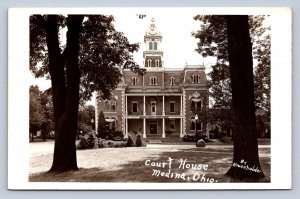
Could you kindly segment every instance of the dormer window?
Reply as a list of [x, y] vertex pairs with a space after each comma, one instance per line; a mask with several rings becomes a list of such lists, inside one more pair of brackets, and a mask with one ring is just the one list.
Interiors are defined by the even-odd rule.
[[175, 85], [175, 77], [171, 77], [170, 80], [170, 85]]
[[132, 77], [131, 80], [131, 85], [135, 86], [137, 83], [137, 78], [136, 77]]
[[200, 83], [200, 78], [198, 74], [193, 74], [192, 77], [192, 83]]
[[150, 78], [150, 85], [157, 85], [157, 77], [153, 76], [151, 77]]
[[157, 58], [155, 61], [155, 66], [158, 67], [159, 67], [159, 64], [160, 62]]
[[147, 62], [148, 67], [151, 67], [152, 60], [150, 59], [148, 59]]

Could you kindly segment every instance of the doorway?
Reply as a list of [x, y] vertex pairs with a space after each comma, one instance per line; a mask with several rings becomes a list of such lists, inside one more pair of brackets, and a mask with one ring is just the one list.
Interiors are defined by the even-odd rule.
[[149, 122], [150, 130], [150, 134], [157, 134], [157, 120], [150, 120]]

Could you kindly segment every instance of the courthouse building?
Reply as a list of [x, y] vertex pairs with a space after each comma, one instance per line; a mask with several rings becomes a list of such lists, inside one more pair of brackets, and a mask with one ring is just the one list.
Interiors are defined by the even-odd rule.
[[[153, 136], [158, 137], [165, 138], [169, 136], [175, 136], [182, 137], [186, 134], [206, 134], [206, 122], [202, 121], [198, 114], [204, 113], [208, 103], [208, 91], [204, 65], [186, 65], [181, 68], [172, 68], [172, 66], [164, 67], [163, 50], [161, 46], [163, 39], [152, 18], [150, 26], [144, 36], [144, 43], [147, 49], [143, 52], [145, 75], [139, 75], [129, 70], [122, 69], [123, 79], [112, 93], [114, 100], [98, 100], [96, 103], [96, 115], [103, 111], [106, 120], [110, 129], [122, 131], [126, 137], [130, 131], [136, 131], [142, 134], [144, 138]], [[96, 128], [99, 123], [96, 118]]]

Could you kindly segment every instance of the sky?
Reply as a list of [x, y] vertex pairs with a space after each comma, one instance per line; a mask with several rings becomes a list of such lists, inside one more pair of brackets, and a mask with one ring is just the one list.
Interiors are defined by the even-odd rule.
[[[158, 9], [150, 12], [148, 11], [139, 13], [122, 10], [115, 13], [111, 13], [115, 18], [114, 24], [117, 31], [121, 31], [128, 39], [130, 43], [140, 43], [140, 47], [139, 51], [133, 54], [135, 61], [141, 66], [143, 66], [143, 51], [145, 50], [144, 37], [145, 33], [148, 29], [150, 27], [151, 19], [154, 18], [157, 29], [161, 32], [162, 38], [162, 51], [164, 52], [163, 59], [165, 68], [183, 68], [185, 64], [194, 65], [204, 64], [206, 65], [210, 63], [212, 59], [203, 59], [195, 50], [197, 47], [197, 41], [191, 34], [192, 32], [200, 29], [200, 22], [193, 19], [193, 17], [198, 13], [191, 13], [183, 10], [181, 13], [171, 11], [166, 13], [162, 10]], [[45, 90], [51, 86], [50, 80], [32, 78], [31, 84], [38, 84], [41, 90]], [[138, 13], [147, 15], [142, 19], [138, 17]]]

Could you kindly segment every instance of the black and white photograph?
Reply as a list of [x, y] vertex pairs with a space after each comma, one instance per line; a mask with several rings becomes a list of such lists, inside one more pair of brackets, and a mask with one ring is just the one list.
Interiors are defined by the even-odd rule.
[[[291, 188], [291, 133], [290, 98], [291, 52], [289, 48], [291, 11], [285, 8], [215, 8], [136, 8], [32, 9], [10, 9], [9, 32], [10, 61], [9, 66], [9, 150], [9, 184], [12, 189], [136, 189], [265, 189], [279, 188], [286, 189]], [[22, 28], [26, 36], [17, 36]], [[24, 147], [15, 149], [16, 144]]]

